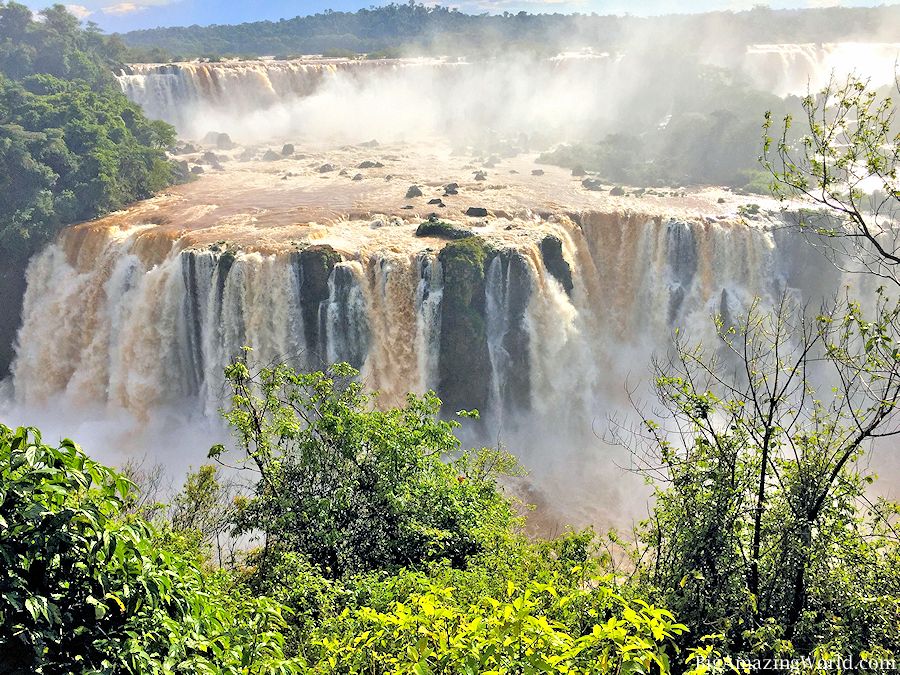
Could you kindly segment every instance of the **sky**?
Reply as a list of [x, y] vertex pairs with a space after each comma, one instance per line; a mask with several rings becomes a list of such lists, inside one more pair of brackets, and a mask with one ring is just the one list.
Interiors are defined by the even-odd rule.
[[[117, 32], [161, 26], [228, 24], [262, 20], [273, 20], [317, 13], [326, 9], [349, 11], [387, 3], [374, 0], [199, 0], [70, 0], [66, 6], [80, 18], [96, 22], [106, 32]], [[899, 4], [900, 0], [448, 0], [436, 4], [457, 8], [468, 13], [500, 13], [504, 11], [555, 12], [565, 13], [574, 12], [606, 14], [630, 14], [640, 16], [675, 13], [749, 9], [758, 4], [765, 4], [773, 8], [815, 7], [828, 6], [874, 6], [884, 4]], [[36, 10], [53, 3], [42, 0], [25, 0], [25, 4]]]

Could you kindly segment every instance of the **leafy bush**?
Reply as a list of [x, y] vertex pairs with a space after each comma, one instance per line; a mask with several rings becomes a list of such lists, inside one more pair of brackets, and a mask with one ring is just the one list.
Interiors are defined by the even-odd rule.
[[452, 240], [456, 240], [465, 239], [473, 236], [473, 231], [457, 227], [446, 222], [434, 220], [429, 220], [420, 224], [417, 228], [415, 234], [418, 237], [437, 237]]
[[[312, 671], [318, 673], [475, 673], [498, 672], [537, 673], [554, 672], [603, 673], [669, 671], [670, 639], [686, 631], [669, 613], [641, 602], [627, 602], [599, 579], [591, 589], [561, 594], [553, 584], [532, 582], [521, 588], [509, 581], [502, 599], [487, 597], [469, 607], [455, 599], [456, 588], [435, 586], [424, 593], [413, 595], [408, 603], [396, 603], [387, 613], [368, 608], [345, 612], [325, 624], [317, 641], [322, 653]], [[586, 612], [594, 623], [584, 634], [571, 634], [563, 624], [549, 617], [586, 598]]]
[[283, 658], [280, 632], [284, 626], [280, 606], [270, 600], [242, 598], [228, 574], [204, 572], [195, 543], [182, 536], [157, 532], [141, 518], [120, 515], [132, 485], [121, 475], [87, 458], [76, 445], [67, 439], [56, 448], [42, 444], [39, 432], [33, 429], [12, 430], [0, 424], [0, 641], [4, 646], [0, 672], [61, 673], [76, 669], [86, 672], [165, 673], [247, 673], [294, 672], [294, 665]]
[[[452, 432], [458, 423], [438, 420], [440, 402], [431, 392], [421, 397], [409, 395], [405, 406], [382, 411], [371, 409], [372, 397], [363, 393], [361, 383], [352, 380], [359, 373], [343, 363], [326, 372], [300, 373], [283, 364], [252, 373], [245, 357], [226, 368], [226, 377], [233, 390], [230, 409], [224, 413], [247, 457], [261, 473], [255, 496], [239, 514], [238, 533], [263, 532], [266, 554], [276, 549], [304, 554], [330, 578], [367, 571], [417, 565], [427, 561], [445, 559], [458, 566], [485, 547], [496, 532], [506, 530], [514, 515], [496, 486], [493, 473], [477, 456], [459, 451], [459, 442]], [[264, 554], [259, 564], [265, 569], [268, 559]], [[225, 450], [218, 445], [212, 455]]]

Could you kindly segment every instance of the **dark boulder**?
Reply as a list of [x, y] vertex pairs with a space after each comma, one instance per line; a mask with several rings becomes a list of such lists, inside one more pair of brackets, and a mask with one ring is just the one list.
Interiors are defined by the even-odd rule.
[[471, 217], [484, 217], [488, 216], [488, 209], [481, 207], [470, 207], [465, 211], [465, 215]]
[[457, 227], [453, 225], [440, 221], [435, 217], [419, 225], [415, 233], [417, 237], [437, 237], [445, 239], [454, 240], [464, 239], [473, 236], [473, 231]]
[[410, 199], [423, 196], [423, 192], [417, 185], [413, 185], [407, 190], [405, 198]]
[[541, 255], [546, 269], [550, 274], [560, 282], [567, 294], [571, 294], [574, 286], [571, 269], [568, 263], [563, 256], [561, 240], [557, 236], [548, 235], [541, 241], [540, 246]]
[[227, 133], [209, 132], [204, 138], [204, 144], [214, 146], [220, 150], [229, 150], [234, 149], [236, 145]]

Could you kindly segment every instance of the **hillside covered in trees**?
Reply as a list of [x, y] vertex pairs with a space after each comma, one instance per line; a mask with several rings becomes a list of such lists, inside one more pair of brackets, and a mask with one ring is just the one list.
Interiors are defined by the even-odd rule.
[[[12, 2], [0, 5], [0, 250], [4, 263], [0, 278], [0, 309], [6, 317], [18, 317], [24, 288], [24, 270], [29, 257], [66, 225], [92, 218], [148, 196], [173, 181], [172, 164], [166, 159], [164, 149], [174, 141], [175, 131], [166, 123], [146, 119], [138, 106], [126, 100], [112, 74], [128, 52], [120, 42], [83, 28], [60, 4], [43, 11], [37, 21], [26, 6]], [[18, 326], [18, 319], [4, 321], [0, 330], [0, 372], [6, 371], [12, 354], [8, 350]]]
[[[121, 35], [125, 44], [141, 51], [143, 59], [158, 60], [167, 55], [181, 59], [212, 55], [275, 56], [333, 52], [435, 53], [439, 54], [502, 51], [524, 48], [539, 51], [555, 51], [588, 47], [605, 50], [620, 50], [650, 40], [667, 40], [677, 35], [678, 51], [740, 46], [755, 43], [793, 43], [875, 39], [886, 26], [895, 25], [900, 16], [899, 7], [771, 10], [762, 6], [745, 12], [723, 12], [643, 18], [615, 16], [512, 13], [473, 15], [444, 7], [434, 7], [412, 2], [350, 12], [331, 11], [279, 21], [265, 21], [241, 24], [160, 28], [136, 31]], [[885, 41], [893, 40], [890, 34], [883, 35]]]

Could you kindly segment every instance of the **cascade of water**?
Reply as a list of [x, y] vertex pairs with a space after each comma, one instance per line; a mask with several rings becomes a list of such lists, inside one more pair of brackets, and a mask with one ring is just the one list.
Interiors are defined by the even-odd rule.
[[440, 315], [443, 296], [443, 283], [441, 262], [435, 257], [424, 253], [418, 255], [416, 259], [417, 274], [419, 279], [416, 289], [416, 297], [415, 302], [417, 322], [416, 328], [419, 382], [418, 389], [422, 391], [437, 388], [438, 378], [438, 364], [440, 345]]
[[[624, 402], [622, 383], [630, 375], [640, 377], [651, 352], [665, 347], [675, 325], [706, 339], [714, 337], [710, 315], [719, 311], [736, 317], [756, 295], [771, 299], [792, 288], [807, 298], [839, 284], [838, 272], [809, 264], [812, 247], [795, 243], [785, 234], [737, 224], [675, 222], [623, 214], [582, 214], [579, 225], [568, 220], [546, 225], [544, 239], [493, 252], [487, 257], [481, 294], [466, 307], [448, 304], [444, 268], [432, 251], [366, 253], [357, 260], [344, 260], [328, 246], [311, 247], [297, 254], [271, 254], [185, 249], [178, 242], [154, 240], [152, 231], [73, 228], [32, 260], [13, 374], [15, 395], [21, 403], [37, 404], [62, 395], [72, 407], [96, 403], [146, 414], [166, 402], [185, 399], [212, 416], [223, 402], [223, 367], [247, 344], [261, 361], [285, 360], [301, 368], [317, 368], [329, 362], [347, 361], [362, 371], [366, 385], [382, 391], [381, 405], [399, 404], [406, 392], [440, 387], [440, 373], [466, 365], [446, 362], [441, 328], [464, 320], [474, 339], [483, 336], [486, 368], [470, 374], [481, 381], [460, 383], [460, 404], [468, 391], [486, 391], [485, 418], [492, 427], [510, 426], [520, 414], [573, 427], [595, 418], [598, 411]], [[546, 237], [555, 239], [558, 258], [548, 267]], [[465, 347], [458, 358], [470, 357]]]
[[363, 276], [363, 269], [358, 261], [341, 262], [336, 265], [329, 279], [329, 299], [324, 309], [328, 336], [327, 347], [327, 358], [330, 363], [346, 362], [358, 369], [362, 368], [369, 349], [370, 331], [365, 299], [362, 292], [360, 280]]

